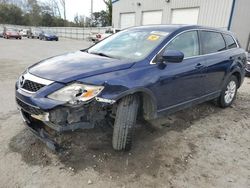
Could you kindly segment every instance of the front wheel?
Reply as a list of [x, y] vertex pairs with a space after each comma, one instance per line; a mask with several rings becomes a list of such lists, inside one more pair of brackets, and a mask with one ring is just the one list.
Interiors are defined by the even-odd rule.
[[132, 141], [134, 133], [134, 128], [136, 123], [137, 115], [139, 104], [139, 99], [137, 95], [131, 95], [124, 97], [119, 103], [117, 108], [114, 126], [112, 144], [114, 149], [118, 151], [123, 150], [130, 150], [132, 145]]
[[239, 83], [237, 78], [235, 77], [237, 76], [231, 76], [227, 82], [221, 93], [221, 94], [217, 101], [218, 101], [219, 106], [223, 108], [225, 108], [231, 106], [231, 105], [234, 101], [236, 97], [238, 86]]

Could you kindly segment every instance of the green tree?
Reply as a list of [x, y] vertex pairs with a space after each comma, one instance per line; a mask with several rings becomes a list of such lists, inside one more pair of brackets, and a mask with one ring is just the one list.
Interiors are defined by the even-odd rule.
[[108, 25], [111, 26], [112, 24], [112, 8], [113, 8], [112, 4], [112, 0], [103, 0], [106, 5], [107, 9], [107, 15]]
[[[41, 3], [40, 1], [36, 0], [0, 0], [0, 23], [7, 24], [25, 25], [36, 26], [59, 26], [70, 25], [75, 26], [74, 22], [69, 22], [60, 17], [60, 14], [58, 14], [58, 8], [57, 3], [56, 7], [52, 6], [50, 1]], [[53, 1], [57, 2], [57, 0]]]
[[19, 25], [23, 24], [23, 14], [22, 10], [18, 7], [14, 5], [10, 4], [0, 4], [0, 23], [16, 24], [20, 24]]
[[46, 13], [42, 15], [41, 24], [39, 25], [46, 26], [53, 26], [54, 25], [54, 21], [52, 16], [50, 14]]
[[104, 27], [109, 25], [108, 14], [107, 12], [102, 10], [103, 11], [98, 12], [94, 12], [92, 16], [92, 26], [97, 27], [97, 26], [101, 26]]
[[41, 14], [42, 10], [40, 5], [38, 4], [37, 0], [29, 0], [27, 1], [28, 3], [28, 7], [29, 7], [28, 11], [30, 16], [30, 23], [33, 25], [37, 26], [41, 23], [42, 17], [41, 19]]

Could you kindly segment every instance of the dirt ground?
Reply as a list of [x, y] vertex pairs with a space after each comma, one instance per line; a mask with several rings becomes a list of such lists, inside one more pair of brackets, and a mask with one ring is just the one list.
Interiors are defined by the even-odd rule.
[[152, 126], [139, 122], [137, 127], [135, 144], [131, 152], [114, 152], [111, 147], [112, 129], [107, 127], [100, 127], [93, 130], [75, 132], [66, 134], [64, 143], [66, 150], [57, 154], [50, 150], [38, 140], [24, 127], [20, 116], [16, 108], [14, 94], [14, 82], [26, 67], [47, 57], [84, 48], [90, 45], [87, 41], [62, 40], [58, 42], [49, 42], [29, 39], [19, 40], [6, 40], [0, 38], [0, 171], [0, 186], [5, 188], [12, 187], [80, 187], [119, 187], [123, 188], [134, 187], [138, 188], [153, 187], [161, 187], [172, 188], [189, 187], [205, 188], [209, 187], [244, 188], [250, 188], [250, 79], [246, 78], [244, 83], [233, 106], [227, 109], [221, 109], [210, 103], [200, 105], [151, 122]]

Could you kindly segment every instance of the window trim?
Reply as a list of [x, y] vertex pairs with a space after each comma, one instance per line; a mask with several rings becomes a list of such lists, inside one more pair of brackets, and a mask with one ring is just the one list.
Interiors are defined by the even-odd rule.
[[168, 45], [167, 44], [163, 50], [167, 50], [165, 49], [169, 47], [170, 44], [171, 46], [171, 44], [176, 38], [184, 34], [191, 32], [195, 32], [197, 36], [198, 51], [198, 55], [190, 56], [186, 58], [190, 58], [196, 56], [201, 55], [202, 51], [200, 40], [200, 38], [199, 31], [197, 31], [193, 30], [195, 31], [190, 31], [183, 33], [180, 35], [176, 37], [175, 38], [175, 39], [171, 40], [172, 41], [168, 43]]
[[[219, 31], [211, 29], [190, 29], [183, 31], [179, 33], [176, 35], [163, 46], [158, 52], [159, 53], [156, 53], [149, 63], [153, 65], [158, 63], [154, 62], [157, 56], [165, 49], [168, 44], [178, 36], [186, 32], [193, 31], [197, 31], [199, 34], [199, 31], [207, 31], [218, 32], [222, 34], [224, 34], [222, 33], [228, 34], [228, 33], [221, 31]], [[201, 54], [197, 56], [188, 57], [183, 59], [183, 60], [195, 58], [200, 57], [212, 55], [221, 53], [227, 51], [235, 49], [235, 48], [230, 48], [232, 49], [228, 49], [218, 52], [217, 52], [206, 54]], [[240, 48], [240, 47], [237, 40], [236, 39], [233, 35], [229, 34], [234, 40], [235, 41], [237, 46], [236, 48], [239, 48]], [[200, 44], [198, 45], [201, 45], [201, 41], [199, 36], [199, 38]], [[223, 35], [222, 36], [223, 38]]]
[[[225, 41], [227, 49], [232, 49], [237, 48], [237, 41], [235, 41], [234, 37], [232, 35], [224, 33], [222, 33], [222, 35]], [[225, 37], [226, 35], [230, 36], [233, 40], [236, 45], [236, 47], [230, 48], [228, 48], [228, 45]]]

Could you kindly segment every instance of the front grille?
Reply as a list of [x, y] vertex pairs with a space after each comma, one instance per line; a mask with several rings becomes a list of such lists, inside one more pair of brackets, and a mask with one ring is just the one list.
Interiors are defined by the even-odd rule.
[[26, 112], [32, 114], [38, 115], [43, 113], [44, 112], [40, 109], [38, 108], [36, 108], [27, 104], [23, 102], [17, 98], [16, 97], [16, 101], [19, 107]]
[[36, 92], [45, 86], [45, 85], [38, 83], [28, 80], [25, 80], [25, 81], [22, 87], [20, 87], [28, 91], [32, 92]]

